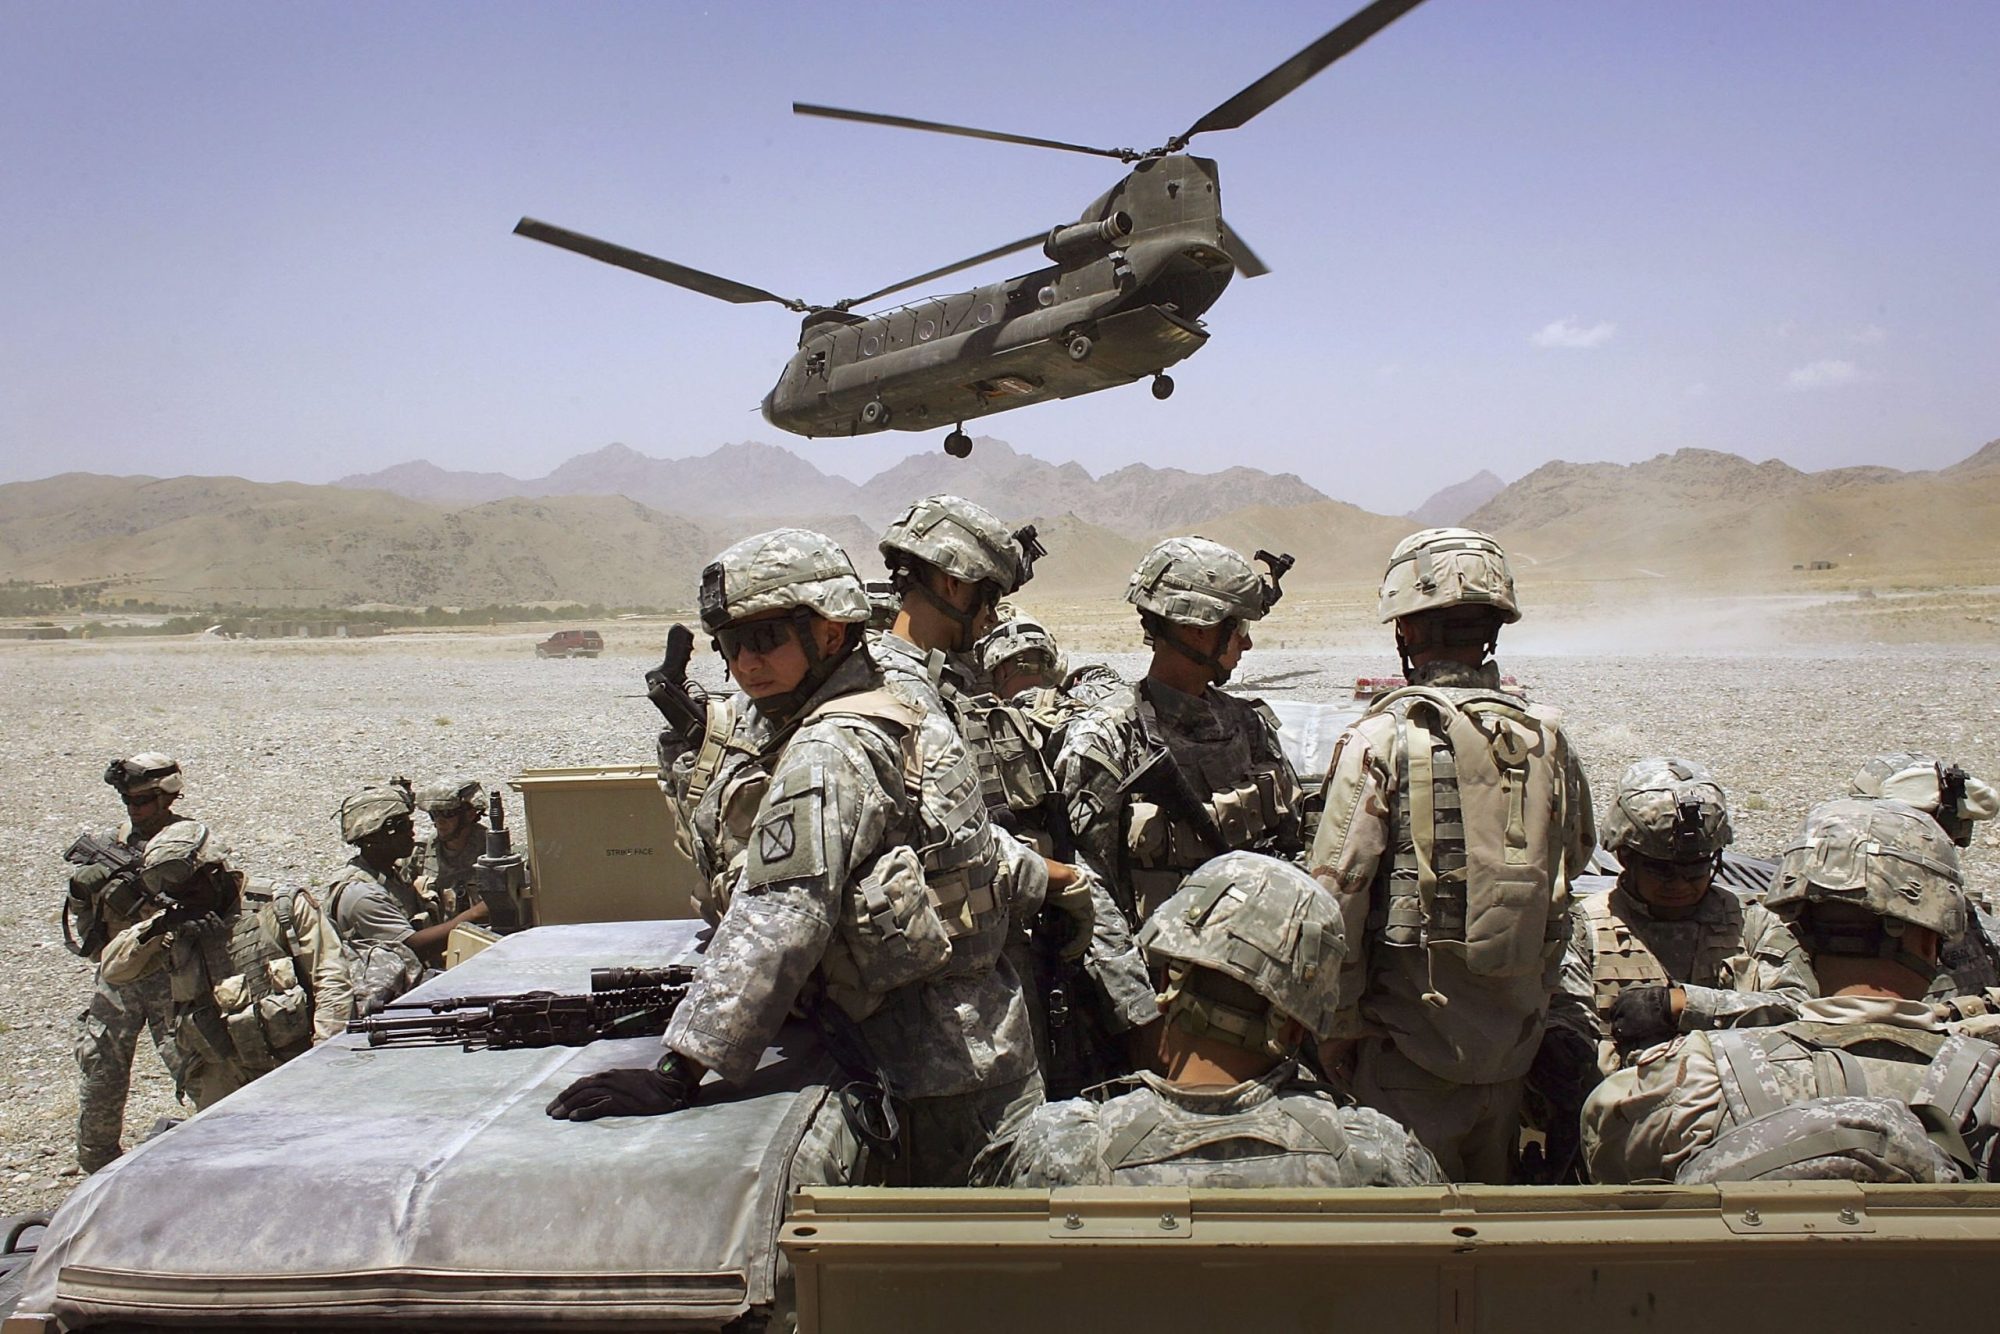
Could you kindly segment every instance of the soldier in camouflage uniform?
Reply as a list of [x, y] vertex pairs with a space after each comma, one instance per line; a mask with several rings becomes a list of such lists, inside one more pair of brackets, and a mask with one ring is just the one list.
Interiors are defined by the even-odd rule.
[[325, 914], [342, 940], [357, 948], [370, 944], [399, 945], [433, 968], [442, 961], [453, 926], [486, 920], [486, 905], [478, 902], [454, 915], [431, 888], [413, 883], [403, 871], [416, 847], [416, 828], [410, 817], [416, 806], [407, 784], [400, 782], [364, 786], [342, 802], [334, 818], [340, 821], [340, 839], [355, 849], [327, 889]]
[[[89, 1005], [77, 1019], [75, 1050], [80, 1073], [76, 1149], [78, 1163], [84, 1172], [94, 1172], [120, 1156], [124, 1113], [139, 1033], [147, 1029], [168, 1071], [180, 1080], [179, 1054], [168, 1038], [173, 1005], [164, 979], [153, 977], [117, 984], [108, 981], [99, 968]], [[180, 766], [171, 756], [148, 751], [108, 765], [104, 780], [119, 793], [128, 815], [110, 840], [134, 851], [143, 851], [151, 837], [182, 817], [170, 809], [185, 785]], [[72, 870], [65, 911], [76, 924], [85, 957], [100, 959], [104, 943], [136, 922], [146, 907], [142, 889], [135, 875], [115, 877], [104, 866], [86, 864]]]
[[[1570, 877], [1588, 864], [1594, 833], [1588, 789], [1556, 713], [1503, 690], [1491, 655], [1502, 626], [1520, 619], [1513, 578], [1498, 543], [1469, 529], [1431, 529], [1404, 539], [1393, 551], [1381, 589], [1380, 619], [1393, 624], [1409, 685], [1380, 697], [1336, 742], [1325, 785], [1325, 809], [1307, 865], [1340, 902], [1349, 947], [1336, 1040], [1324, 1050], [1328, 1066], [1361, 1101], [1412, 1127], [1456, 1181], [1507, 1182], [1517, 1136], [1523, 1081], [1540, 1048], [1552, 1001], [1581, 1009], [1560, 991], [1560, 969], [1569, 934]], [[1593, 1021], [1582, 1014], [1556, 1030], [1574, 1043]]]
[[1603, 1182], [1843, 1178], [1871, 1181], [1952, 1181], [1977, 1178], [1989, 1170], [1996, 1128], [2000, 1128], [1999, 1048], [1960, 1031], [1920, 1000], [1937, 968], [1940, 945], [1964, 930], [1966, 910], [1955, 849], [1929, 816], [1897, 801], [1840, 799], [1813, 808], [1798, 839], [1787, 850], [1766, 905], [1793, 928], [1808, 954], [1822, 994], [1801, 1004], [1797, 1019], [1777, 1026], [1689, 1033], [1648, 1051], [1600, 1085], [1584, 1108], [1583, 1133], [1593, 1179]]
[[1078, 848], [1110, 886], [1119, 906], [1135, 929], [1201, 864], [1227, 850], [1258, 850], [1289, 857], [1302, 850], [1300, 814], [1304, 794], [1279, 741], [1278, 722], [1264, 704], [1219, 690], [1252, 643], [1247, 627], [1264, 616], [1280, 597], [1279, 585], [1236, 552], [1202, 537], [1163, 540], [1146, 555], [1129, 581], [1126, 600], [1136, 606], [1152, 656], [1146, 677], [1136, 685], [1117, 690], [1071, 722], [1056, 767]]
[[1444, 1181], [1432, 1155], [1404, 1128], [1372, 1109], [1347, 1107], [1300, 1068], [1301, 1044], [1326, 1034], [1337, 1006], [1336, 988], [1344, 945], [1338, 911], [1328, 895], [1301, 869], [1257, 853], [1231, 852], [1204, 864], [1146, 921], [1138, 938], [1159, 989], [1165, 1023], [1159, 1027], [1154, 1070], [1102, 1086], [1084, 1098], [1043, 1106], [1011, 1138], [996, 1141], [979, 1160], [974, 1183], [1037, 1188], [1116, 1185], [1195, 1187], [1328, 1187], [1422, 1185]]
[[665, 1033], [666, 1057], [656, 1066], [607, 1072], [575, 1082], [548, 1106], [558, 1120], [667, 1113], [691, 1104], [706, 1071], [734, 1084], [748, 1078], [794, 1006], [803, 1007], [856, 1080], [879, 1080], [900, 1114], [907, 1145], [897, 1168], [911, 1184], [962, 1184], [973, 1156], [990, 1137], [1041, 1103], [1041, 1089], [1021, 987], [1001, 956], [1011, 914], [1030, 914], [1039, 904], [1008, 899], [1019, 883], [1002, 876], [976, 773], [950, 723], [894, 692], [861, 645], [869, 603], [847, 556], [831, 539], [805, 530], [781, 529], [736, 543], [703, 571], [701, 615], [740, 690], [730, 736], [722, 746], [662, 738], [669, 783], [678, 786], [700, 869], [730, 884], [695, 984]]
[[1597, 1044], [1601, 1071], [1607, 1075], [1621, 1063], [1619, 1053], [1655, 1045], [1680, 1032], [1782, 1022], [1816, 991], [1812, 972], [1795, 937], [1769, 910], [1712, 883], [1724, 848], [1734, 839], [1725, 793], [1702, 766], [1681, 758], [1643, 758], [1625, 771], [1600, 829], [1600, 844], [1619, 859], [1622, 869], [1612, 890], [1578, 899], [1562, 986], [1599, 1020], [1587, 1036]]
[[978, 643], [979, 662], [993, 683], [995, 696], [1012, 704], [1040, 731], [1039, 745], [1053, 763], [1071, 721], [1127, 684], [1111, 668], [1089, 663], [1071, 672], [1053, 635], [1034, 620], [1017, 616], [1001, 622]]
[[203, 824], [183, 819], [150, 841], [142, 862], [142, 879], [155, 911], [117, 936], [106, 949], [103, 968], [107, 979], [124, 985], [152, 977], [166, 980], [172, 996], [171, 1038], [181, 1058], [176, 1092], [202, 1109], [321, 1041], [344, 1031], [352, 1009], [350, 981], [341, 948], [316, 899], [308, 891], [250, 881], [227, 865], [225, 852]]
[[[1974, 824], [2000, 815], [2000, 792], [1959, 766], [1927, 754], [1904, 752], [1875, 757], [1867, 762], [1851, 781], [1850, 795], [1867, 799], [1886, 798], [1901, 801], [1932, 816], [1959, 850], [1970, 846]], [[1968, 890], [1969, 928], [1959, 940], [1947, 944], [1929, 998], [1935, 1001], [2000, 988], [2000, 921], [1990, 912], [1990, 904]]]
[[1039, 1061], [1046, 1079], [1064, 1096], [1124, 1065], [1103, 1055], [1113, 1033], [1134, 1021], [1117, 1017], [1120, 1005], [1144, 1018], [1151, 1015], [1151, 996], [1135, 949], [1102, 884], [1079, 867], [1038, 728], [1021, 711], [982, 689], [985, 673], [973, 650], [980, 634], [992, 627], [1000, 601], [1031, 579], [1034, 560], [1043, 554], [1032, 526], [1011, 531], [990, 511], [962, 497], [941, 494], [917, 502], [886, 530], [879, 547], [902, 604], [890, 632], [870, 637], [868, 648], [894, 689], [919, 708], [942, 711], [962, 738], [978, 772], [989, 819], [1004, 832], [998, 844], [1010, 873], [1044, 881], [1046, 905], [1069, 920], [1043, 924], [1041, 941], [1034, 939], [1035, 922], [1024, 918], [1013, 923], [1007, 957], [1026, 988]]
[[438, 898], [444, 910], [453, 914], [480, 901], [479, 892], [482, 882], [478, 861], [485, 851], [486, 826], [483, 820], [484, 789], [477, 780], [453, 779], [427, 785], [417, 790], [414, 803], [432, 820], [434, 836], [419, 843], [410, 863], [418, 888]]

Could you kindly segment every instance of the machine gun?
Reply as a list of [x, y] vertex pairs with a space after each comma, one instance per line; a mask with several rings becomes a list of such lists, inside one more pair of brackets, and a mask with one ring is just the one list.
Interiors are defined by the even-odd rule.
[[687, 673], [693, 645], [693, 634], [684, 624], [674, 624], [668, 633], [661, 665], [645, 673], [647, 697], [659, 711], [669, 727], [691, 746], [700, 744], [706, 732], [706, 699], [690, 690]]
[[1218, 856], [1231, 850], [1208, 804], [1195, 789], [1169, 748], [1153, 733], [1142, 707], [1135, 715], [1138, 731], [1147, 752], [1146, 757], [1118, 786], [1119, 795], [1132, 792], [1150, 797], [1167, 812], [1185, 822], [1205, 845], [1209, 856]]
[[[687, 964], [660, 968], [593, 968], [590, 993], [583, 995], [538, 991], [508, 995], [472, 996], [392, 1003], [376, 1016], [351, 1020], [347, 1031], [367, 1035], [370, 1046], [459, 1044], [467, 1051], [586, 1045], [599, 1039], [660, 1035], [694, 980], [695, 969]], [[394, 1012], [414, 1010], [430, 1011], [420, 1015]]]
[[[84, 833], [78, 836], [64, 853], [65, 861], [78, 866], [97, 865], [110, 874], [87, 910], [79, 906], [73, 896], [66, 895], [61, 920], [65, 945], [73, 954], [94, 959], [107, 943], [109, 934], [99, 904], [116, 891], [133, 900], [143, 897], [144, 892], [139, 879], [139, 870], [143, 853], [119, 842]], [[136, 906], [136, 902], [119, 905], [121, 913]], [[73, 925], [73, 916], [87, 917], [87, 921]]]

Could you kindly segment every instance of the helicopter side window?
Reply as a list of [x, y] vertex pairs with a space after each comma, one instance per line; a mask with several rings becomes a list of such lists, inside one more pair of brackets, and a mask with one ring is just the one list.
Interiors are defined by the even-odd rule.
[[861, 354], [865, 357], [873, 357], [880, 349], [881, 343], [878, 335], [871, 333], [862, 338], [860, 345]]

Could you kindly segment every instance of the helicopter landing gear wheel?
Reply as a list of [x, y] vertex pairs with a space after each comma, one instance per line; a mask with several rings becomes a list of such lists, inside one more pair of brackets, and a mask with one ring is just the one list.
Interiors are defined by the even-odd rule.
[[878, 399], [865, 404], [860, 411], [860, 421], [865, 427], [878, 428], [888, 426], [891, 414], [887, 405]]
[[960, 430], [953, 430], [945, 439], [943, 447], [947, 454], [956, 458], [968, 457], [972, 448], [972, 439]]
[[1071, 360], [1075, 362], [1083, 362], [1090, 356], [1093, 345], [1091, 338], [1082, 334], [1077, 334], [1070, 338], [1067, 345], [1067, 351]]
[[1151, 385], [1152, 395], [1158, 400], [1165, 400], [1171, 397], [1175, 388], [1175, 382], [1171, 377], [1165, 374], [1156, 374]]

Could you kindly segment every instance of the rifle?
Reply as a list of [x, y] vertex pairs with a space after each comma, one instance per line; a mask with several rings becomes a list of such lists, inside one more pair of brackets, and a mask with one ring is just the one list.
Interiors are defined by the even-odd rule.
[[1209, 855], [1218, 856], [1232, 850], [1217, 824], [1208, 804], [1195, 789], [1169, 748], [1154, 735], [1146, 719], [1146, 708], [1142, 706], [1134, 715], [1140, 737], [1148, 752], [1146, 759], [1119, 784], [1118, 793], [1135, 792], [1151, 797], [1170, 813], [1184, 821], [1204, 844]]
[[685, 625], [676, 623], [669, 630], [661, 664], [645, 673], [647, 697], [659, 711], [669, 727], [689, 746], [698, 745], [706, 733], [706, 699], [689, 690], [687, 671], [693, 645], [693, 634]]
[[[104, 840], [88, 832], [78, 836], [64, 853], [65, 861], [78, 866], [98, 865], [111, 873], [95, 896], [100, 905], [111, 892], [127, 888], [143, 896], [139, 873], [143, 853], [117, 841]], [[108, 941], [108, 930], [99, 911], [93, 924], [85, 928], [80, 936], [73, 930], [72, 915], [78, 907], [73, 897], [66, 895], [61, 920], [65, 946], [73, 953], [83, 957], [95, 957]]]
[[384, 1011], [429, 1010], [430, 1015], [381, 1015], [349, 1021], [348, 1032], [366, 1034], [371, 1046], [460, 1044], [465, 1051], [588, 1045], [597, 1039], [660, 1035], [694, 980], [695, 969], [685, 964], [656, 969], [622, 968], [592, 969], [590, 993], [572, 996], [546, 991], [391, 1003]]

